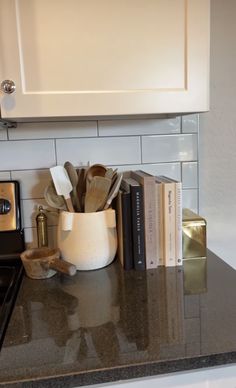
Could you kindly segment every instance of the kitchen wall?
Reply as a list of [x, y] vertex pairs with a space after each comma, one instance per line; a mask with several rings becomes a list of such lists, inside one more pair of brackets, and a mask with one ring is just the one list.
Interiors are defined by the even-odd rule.
[[[8, 129], [0, 129], [0, 179], [12, 179], [19, 180], [21, 184], [21, 191], [23, 218], [26, 240], [29, 246], [36, 246], [37, 237], [36, 232], [35, 218], [39, 204], [47, 206], [43, 197], [44, 189], [50, 179], [49, 168], [57, 164], [62, 164], [67, 160], [71, 161], [75, 166], [97, 163], [101, 163], [117, 168], [121, 171], [140, 168], [155, 175], [164, 174], [183, 181], [183, 205], [198, 212], [198, 144], [199, 116], [195, 114], [180, 117], [161, 119], [90, 121], [71, 122], [21, 123], [16, 128]], [[49, 209], [48, 218], [50, 245], [55, 245], [55, 234], [58, 214]]]
[[235, 22], [236, 8], [236, 0], [211, 0], [211, 56], [210, 61], [211, 65], [210, 70], [211, 77], [210, 90], [210, 112], [206, 113], [200, 115], [200, 213], [207, 218], [208, 226], [208, 246], [236, 269], [236, 158], [236, 111], [235, 107], [236, 85], [235, 71], [236, 67], [236, 55], [235, 46], [236, 26]]

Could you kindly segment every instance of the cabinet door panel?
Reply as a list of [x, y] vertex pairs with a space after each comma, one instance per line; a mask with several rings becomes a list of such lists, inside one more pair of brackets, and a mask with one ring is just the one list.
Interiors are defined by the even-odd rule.
[[15, 94], [1, 96], [2, 117], [16, 118], [27, 117], [88, 116], [181, 112], [208, 110], [209, 0], [53, 0], [0, 0], [0, 31], [2, 38], [0, 49], [3, 54], [0, 61], [0, 80], [11, 79], [17, 84]]

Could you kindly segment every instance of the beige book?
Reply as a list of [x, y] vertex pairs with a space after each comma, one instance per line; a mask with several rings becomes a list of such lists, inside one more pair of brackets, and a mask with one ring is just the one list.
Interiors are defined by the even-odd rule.
[[164, 233], [163, 231], [164, 258], [164, 262], [166, 267], [171, 267], [176, 265], [175, 250], [175, 233], [176, 235], [175, 228], [176, 228], [175, 223], [175, 183], [167, 181], [164, 177], [156, 176], [156, 181], [162, 183], [163, 207], [163, 226]]
[[176, 265], [180, 267], [183, 263], [182, 241], [182, 182], [173, 179], [168, 177], [162, 176], [161, 176], [170, 182], [174, 183], [175, 187], [175, 253]]
[[162, 266], [165, 265], [164, 260], [164, 220], [163, 207], [164, 209], [163, 202], [163, 192], [162, 183], [157, 181], [156, 182], [156, 210], [157, 230], [157, 250], [158, 262], [158, 266]]

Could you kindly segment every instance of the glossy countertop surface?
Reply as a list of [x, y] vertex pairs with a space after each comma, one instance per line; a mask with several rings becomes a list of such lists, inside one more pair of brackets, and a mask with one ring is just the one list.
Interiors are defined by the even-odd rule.
[[73, 387], [136, 377], [147, 376], [224, 364], [236, 363], [236, 271], [209, 251], [206, 259], [197, 259], [186, 261], [183, 267], [142, 271], [123, 271], [118, 261], [101, 270], [78, 272], [73, 278], [58, 274], [51, 279], [35, 280], [24, 278], [10, 322], [0, 355], [0, 384], [44, 387]]

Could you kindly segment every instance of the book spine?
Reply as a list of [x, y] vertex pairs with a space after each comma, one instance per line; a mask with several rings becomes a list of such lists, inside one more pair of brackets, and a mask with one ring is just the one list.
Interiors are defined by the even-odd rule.
[[176, 200], [176, 249], [176, 265], [180, 267], [183, 263], [182, 244], [182, 183], [180, 182], [176, 182], [175, 184], [176, 196], [175, 194]]
[[132, 230], [133, 244], [133, 248], [134, 268], [137, 270], [145, 270], [146, 267], [145, 262], [145, 243], [144, 220], [143, 197], [143, 190], [142, 186], [131, 186], [131, 197], [132, 219]]
[[144, 209], [145, 231], [146, 267], [147, 269], [158, 268], [157, 248], [156, 233], [157, 228], [156, 226], [157, 222], [156, 217], [156, 200], [155, 196], [156, 192], [155, 185], [155, 180], [153, 181], [148, 181], [144, 186]]
[[122, 194], [122, 212], [123, 234], [123, 266], [125, 270], [129, 270], [133, 268], [134, 267], [133, 262], [132, 236], [131, 210], [131, 198], [130, 193], [123, 191]]
[[122, 192], [123, 191], [119, 190], [116, 200], [116, 210], [117, 224], [117, 228], [118, 244], [117, 255], [122, 267], [124, 267], [124, 263], [123, 246], [123, 229], [122, 210]]
[[122, 267], [126, 270], [133, 268], [132, 240], [131, 231], [131, 213], [129, 216], [130, 208], [130, 194], [119, 190], [116, 201], [117, 228], [118, 240], [118, 244], [117, 255]]
[[131, 176], [139, 182], [143, 187], [143, 191], [144, 197], [143, 201], [144, 205], [144, 219], [145, 241], [146, 270], [147, 269], [157, 268], [158, 264], [157, 252], [156, 233], [157, 228], [156, 223], [157, 225], [156, 214], [156, 202], [155, 177], [142, 171], [134, 171]]
[[158, 262], [158, 266], [163, 266], [164, 264], [164, 254], [163, 237], [164, 239], [163, 232], [163, 227], [164, 229], [163, 220], [163, 195], [162, 186], [161, 184], [156, 182], [156, 217], [157, 225], [156, 236], [157, 254]]
[[176, 265], [175, 254], [175, 230], [176, 226], [175, 217], [175, 183], [163, 183], [164, 197], [164, 246], [165, 266], [170, 267]]

